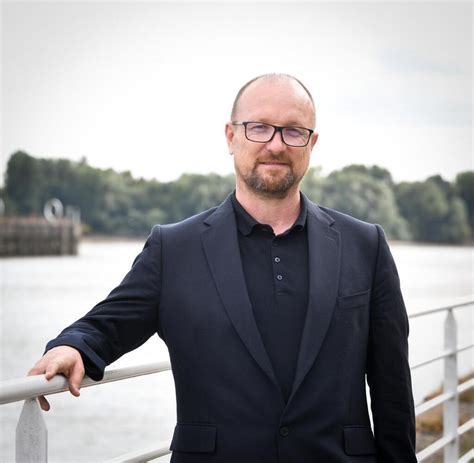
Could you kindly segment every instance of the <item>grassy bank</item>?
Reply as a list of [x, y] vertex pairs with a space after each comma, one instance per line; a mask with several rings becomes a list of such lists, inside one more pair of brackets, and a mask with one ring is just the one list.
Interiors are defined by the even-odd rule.
[[[443, 435], [443, 413], [442, 404], [424, 413], [417, 418], [417, 452], [425, 448]], [[459, 425], [463, 424], [474, 417], [474, 390], [472, 388], [459, 395]], [[460, 437], [460, 455], [462, 455], [474, 447], [474, 430], [471, 430]], [[424, 461], [427, 463], [443, 463], [443, 450]], [[470, 379], [474, 378], [474, 371], [470, 374], [460, 378], [459, 382], [462, 383]], [[425, 398], [427, 400], [435, 397], [442, 392], [441, 387]]]

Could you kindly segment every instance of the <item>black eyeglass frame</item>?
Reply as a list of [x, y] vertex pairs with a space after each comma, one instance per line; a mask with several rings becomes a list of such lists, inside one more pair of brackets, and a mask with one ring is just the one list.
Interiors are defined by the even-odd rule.
[[[257, 143], [268, 143], [273, 140], [274, 137], [277, 132], [280, 132], [283, 143], [291, 147], [303, 147], [307, 146], [310, 140], [312, 135], [315, 131], [315, 130], [304, 127], [298, 126], [279, 126], [267, 123], [256, 121], [231, 121], [231, 125], [240, 125], [244, 126], [245, 130], [245, 135], [246, 139], [252, 142]], [[247, 135], [247, 124], [254, 123], [259, 124], [266, 125], [274, 128], [274, 131], [271, 137], [266, 141], [257, 141], [250, 139]], [[309, 133], [307, 142], [303, 145], [291, 145], [285, 141], [283, 133], [283, 129], [288, 129], [290, 128], [303, 129], [308, 131]]]

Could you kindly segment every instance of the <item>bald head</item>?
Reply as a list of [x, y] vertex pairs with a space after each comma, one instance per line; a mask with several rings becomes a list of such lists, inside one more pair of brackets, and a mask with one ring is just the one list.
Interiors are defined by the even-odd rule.
[[267, 74], [261, 75], [249, 81], [241, 88], [237, 94], [232, 107], [231, 116], [231, 120], [237, 120], [241, 104], [241, 101], [247, 92], [247, 91], [259, 86], [259, 84], [272, 84], [276, 87], [287, 86], [289, 85], [293, 87], [297, 96], [308, 105], [311, 112], [312, 128], [314, 128], [316, 120], [314, 100], [310, 92], [302, 82], [293, 76], [286, 74], [279, 74], [273, 73], [271, 74]]

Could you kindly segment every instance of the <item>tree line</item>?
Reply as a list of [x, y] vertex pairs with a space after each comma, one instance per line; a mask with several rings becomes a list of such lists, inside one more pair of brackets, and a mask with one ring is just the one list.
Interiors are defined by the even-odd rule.
[[[100, 169], [90, 166], [84, 158], [78, 162], [62, 159], [36, 158], [19, 150], [11, 156], [7, 165], [4, 186], [0, 191], [7, 215], [41, 215], [45, 202], [51, 198], [59, 198], [64, 205], [79, 207], [85, 233], [136, 236], [146, 236], [154, 224], [175, 222], [219, 204], [234, 188], [234, 175], [221, 176], [216, 174], [184, 174], [175, 181], [167, 182], [134, 178], [130, 172], [117, 172], [111, 169]], [[460, 172], [453, 182], [446, 181], [440, 175], [432, 176], [423, 181], [395, 183], [389, 171], [381, 167], [352, 164], [323, 177], [320, 168], [310, 168], [302, 184], [302, 190], [311, 200], [366, 221], [382, 225], [389, 239], [445, 243], [472, 243], [474, 239], [474, 171]]]

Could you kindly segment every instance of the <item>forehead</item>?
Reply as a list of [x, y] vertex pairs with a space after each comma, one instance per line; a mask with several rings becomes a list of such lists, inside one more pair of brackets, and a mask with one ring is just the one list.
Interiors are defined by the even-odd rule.
[[288, 79], [261, 79], [251, 84], [244, 92], [240, 98], [237, 109], [237, 115], [240, 120], [254, 120], [282, 125], [297, 124], [306, 126], [310, 126], [314, 124], [314, 110], [310, 99], [305, 90], [295, 81]]

